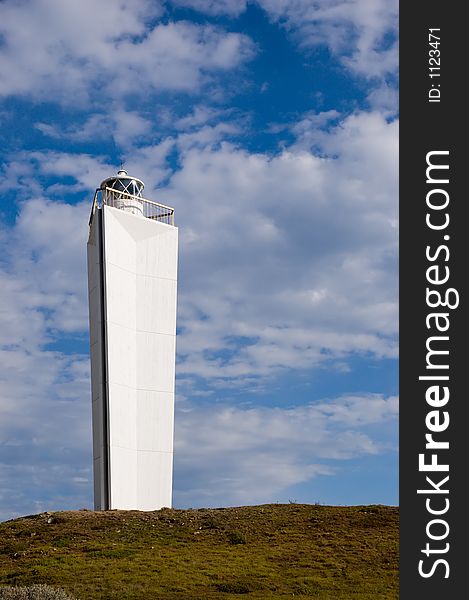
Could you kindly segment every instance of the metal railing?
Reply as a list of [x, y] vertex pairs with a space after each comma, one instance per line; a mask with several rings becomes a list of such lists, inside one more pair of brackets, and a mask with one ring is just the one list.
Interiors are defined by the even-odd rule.
[[89, 223], [91, 223], [96, 208], [101, 208], [103, 204], [140, 216], [174, 226], [174, 208], [137, 196], [132, 195], [112, 188], [107, 187], [97, 189], [94, 196]]

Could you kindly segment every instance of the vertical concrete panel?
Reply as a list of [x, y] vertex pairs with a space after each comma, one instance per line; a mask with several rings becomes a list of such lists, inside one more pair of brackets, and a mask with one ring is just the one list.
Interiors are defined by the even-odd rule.
[[[89, 302], [90, 324], [90, 347], [97, 343], [101, 341], [101, 325], [100, 294], [100, 290], [98, 286], [94, 286], [89, 292]], [[95, 316], [91, 319], [92, 314]], [[92, 362], [92, 369], [94, 365]], [[93, 270], [97, 270], [97, 268]]]
[[134, 274], [135, 272], [135, 240], [128, 226], [128, 221], [125, 217], [140, 219], [140, 217], [135, 217], [117, 209], [105, 205], [103, 208], [105, 216], [106, 263], [115, 265]]
[[97, 431], [93, 431], [93, 455], [94, 459], [100, 458], [103, 456], [105, 443], [102, 435], [103, 429], [103, 416], [102, 403], [100, 397], [92, 401], [92, 416], [93, 428]]
[[112, 323], [126, 327], [134, 331], [136, 330], [137, 305], [137, 297], [136, 274], [108, 262], [106, 266], [107, 313], [107, 320]]
[[139, 504], [143, 510], [172, 505], [172, 476], [173, 454], [176, 311], [177, 262], [177, 229], [155, 222], [151, 236], [141, 229], [138, 236], [136, 258], [137, 289], [137, 363], [138, 407], [137, 438], [138, 442], [138, 494]]
[[137, 318], [137, 329], [141, 331], [171, 335], [176, 335], [176, 289], [177, 283], [175, 279], [169, 279], [137, 275], [137, 299], [138, 303]]
[[105, 508], [107, 503], [105, 489], [105, 470], [104, 465], [106, 449], [106, 442], [104, 438], [103, 408], [103, 352], [102, 319], [103, 319], [101, 301], [101, 266], [100, 253], [101, 237], [97, 214], [90, 226], [90, 233], [87, 248], [88, 273], [89, 311], [90, 337], [91, 376], [93, 451], [94, 506], [98, 510]]
[[137, 332], [137, 379], [139, 389], [167, 392], [174, 392], [175, 368], [175, 336], [143, 332]]
[[137, 494], [137, 451], [113, 445], [110, 446], [110, 480], [111, 484], [110, 491], [110, 508], [126, 510], [140, 509]]
[[101, 340], [97, 340], [95, 343], [90, 346], [91, 368], [92, 399], [95, 400], [101, 397], [102, 393], [103, 374], [101, 366], [102, 358], [102, 345]]
[[153, 510], [156, 506], [159, 508], [172, 506], [172, 461], [173, 453], [138, 451], [138, 484], [138, 499], [140, 510]]
[[103, 492], [104, 489], [101, 483], [103, 477], [102, 470], [102, 461], [99, 457], [93, 460], [94, 486], [94, 510], [102, 510], [105, 505], [105, 500]]
[[107, 342], [108, 364], [108, 383], [114, 383], [135, 388], [137, 380], [136, 377], [136, 369], [137, 343], [135, 330], [107, 321]]
[[155, 223], [155, 237], [144, 237], [139, 241], [139, 245], [136, 264], [136, 270], [137, 274], [145, 276], [172, 279], [177, 279], [177, 240], [178, 238], [177, 229], [165, 224]]
[[137, 395], [137, 449], [148, 451], [173, 452], [174, 410], [174, 394], [165, 392], [138, 390]]
[[109, 383], [109, 396], [110, 400], [109, 407], [109, 424], [110, 446], [116, 446], [130, 450], [136, 451], [137, 447], [137, 390], [131, 387], [121, 386], [114, 383]]

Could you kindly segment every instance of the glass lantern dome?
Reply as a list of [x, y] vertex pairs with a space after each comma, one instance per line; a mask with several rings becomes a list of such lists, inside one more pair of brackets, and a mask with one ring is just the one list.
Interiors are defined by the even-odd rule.
[[105, 203], [116, 208], [123, 210], [130, 213], [143, 216], [143, 197], [142, 193], [144, 188], [144, 183], [140, 180], [134, 177], [128, 175], [127, 171], [120, 169], [116, 176], [110, 177], [106, 179], [101, 183], [100, 188], [103, 193]]

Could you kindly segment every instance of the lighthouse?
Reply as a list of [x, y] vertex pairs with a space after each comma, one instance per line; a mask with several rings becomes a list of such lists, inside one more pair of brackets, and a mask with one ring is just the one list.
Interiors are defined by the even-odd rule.
[[94, 504], [96, 510], [120, 509], [151, 510], [172, 506], [172, 491], [177, 280], [178, 229], [174, 226], [174, 208], [143, 198], [144, 183], [121, 169], [115, 176], [105, 179], [97, 190], [93, 201], [89, 224], [89, 238], [87, 243], [92, 404]]

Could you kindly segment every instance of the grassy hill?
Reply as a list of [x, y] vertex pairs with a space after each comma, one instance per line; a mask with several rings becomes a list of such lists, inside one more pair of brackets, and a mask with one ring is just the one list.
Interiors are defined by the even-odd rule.
[[123, 511], [95, 512], [85, 510], [38, 514], [0, 523], [0, 585], [24, 585], [42, 583], [60, 587], [80, 600], [199, 600], [247, 598], [262, 600], [293, 598], [297, 599], [344, 600], [384, 600], [398, 598], [398, 508], [383, 506], [334, 507], [318, 505], [278, 504], [233, 508], [176, 510], [168, 508], [153, 512]]

